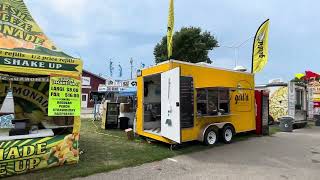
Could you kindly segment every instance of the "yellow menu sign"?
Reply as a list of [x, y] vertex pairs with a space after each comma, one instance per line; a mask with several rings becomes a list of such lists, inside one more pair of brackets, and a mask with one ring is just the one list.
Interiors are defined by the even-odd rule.
[[69, 77], [63, 77], [51, 76], [50, 79], [49, 99], [48, 112], [48, 116], [80, 116], [80, 112], [81, 106], [80, 101], [81, 85], [81, 81], [77, 79]]

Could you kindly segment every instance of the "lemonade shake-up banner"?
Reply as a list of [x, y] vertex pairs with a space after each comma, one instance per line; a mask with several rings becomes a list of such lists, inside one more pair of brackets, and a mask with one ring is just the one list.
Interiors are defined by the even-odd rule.
[[74, 64], [81, 65], [82, 63], [82, 61], [80, 59], [68, 57], [51, 56], [39, 54], [24, 53], [26, 52], [20, 52], [9, 50], [1, 50], [0, 48], [0, 56], [12, 58], [19, 58], [33, 60], [45, 61], [52, 62], [61, 63]]
[[9, 49], [19, 48], [24, 49], [36, 49], [40, 47], [46, 49], [53, 51], [59, 51], [52, 41], [48, 39], [48, 38], [42, 31], [38, 25], [34, 20], [28, 10], [23, 0], [0, 0], [0, 35], [1, 33], [0, 40], [0, 48]]
[[60, 135], [51, 137], [32, 139], [21, 140], [5, 141], [0, 142], [0, 177], [13, 176], [11, 175], [19, 174], [34, 170], [67, 164], [71, 164], [79, 162], [79, 150], [78, 145], [79, 137], [79, 133], [72, 133], [74, 134]]
[[49, 82], [49, 77], [24, 77], [11, 75], [5, 74], [0, 73], [0, 80], [7, 81], [24, 82]]
[[33, 72], [35, 69], [37, 73], [50, 73], [45, 70], [49, 70], [53, 73], [65, 72], [66, 73], [76, 72], [80, 74], [82, 70], [82, 64], [81, 60], [69, 56], [56, 47], [52, 41], [47, 37], [32, 17], [23, 0], [0, 0], [0, 56], [4, 58], [0, 58], [0, 71], [9, 71], [17, 72], [22, 70]]
[[[59, 57], [41, 55], [35, 54], [31, 54], [19, 52], [15, 52], [4, 50], [0, 50], [0, 69], [4, 68], [8, 67], [27, 68], [45, 69], [59, 71], [77, 72], [81, 72], [82, 67], [82, 63], [83, 62], [78, 59]], [[5, 66], [3, 67], [1, 68], [1, 66]]]
[[54, 70], [71, 71], [77, 71], [76, 67], [78, 66], [74, 64], [57, 63], [44, 61], [38, 61], [25, 59], [19, 58], [19, 59], [4, 57], [0, 57], [0, 65], [10, 66], [19, 67], [35, 68], [40, 69], [50, 69]]
[[51, 76], [50, 80], [49, 99], [48, 116], [80, 116], [80, 112], [81, 106], [80, 101], [81, 87], [81, 83], [80, 79], [77, 79], [69, 77], [65, 77]]

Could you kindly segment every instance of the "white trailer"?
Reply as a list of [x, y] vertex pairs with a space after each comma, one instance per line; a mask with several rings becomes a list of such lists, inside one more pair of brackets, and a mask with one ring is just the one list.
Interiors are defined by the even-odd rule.
[[275, 83], [271, 83], [264, 85], [260, 85], [256, 86], [256, 89], [265, 90], [269, 91], [270, 96], [269, 99], [269, 116], [270, 122], [275, 121], [273, 122], [278, 122], [280, 118], [285, 116], [289, 116], [294, 119], [293, 124], [297, 127], [304, 127], [307, 123], [308, 118], [313, 115], [312, 111], [308, 109], [310, 109], [310, 105], [313, 104], [309, 94], [312, 94], [307, 86], [301, 83], [293, 82], [286, 83], [282, 82], [277, 82]]

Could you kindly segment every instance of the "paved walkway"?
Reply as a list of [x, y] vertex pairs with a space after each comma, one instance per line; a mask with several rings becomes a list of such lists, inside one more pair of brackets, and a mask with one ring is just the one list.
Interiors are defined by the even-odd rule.
[[224, 179], [228, 180], [233, 179], [250, 179], [254, 180], [261, 179], [265, 180], [276, 179], [300, 179], [309, 179], [320, 180], [320, 128], [314, 127], [312, 128], [300, 129], [296, 130], [292, 133], [278, 133], [271, 137], [259, 137], [237, 142], [227, 145], [218, 146], [208, 150], [185, 155], [178, 156], [171, 159], [166, 159], [161, 161], [146, 164], [132, 168], [126, 168], [115, 171], [93, 175], [82, 179], [91, 179], [95, 180], [106, 179], [127, 179], [134, 180], [147, 179], [145, 180], [154, 179]]

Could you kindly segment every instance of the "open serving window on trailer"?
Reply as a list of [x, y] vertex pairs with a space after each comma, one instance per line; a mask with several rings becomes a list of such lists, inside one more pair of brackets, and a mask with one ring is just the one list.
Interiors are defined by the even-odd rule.
[[135, 130], [137, 134], [172, 144], [195, 140], [199, 140], [209, 144], [215, 143], [220, 129], [226, 142], [230, 142], [233, 135], [238, 132], [250, 131], [255, 129], [254, 104], [253, 75], [246, 73], [220, 69], [172, 60], [141, 71], [141, 75], [137, 79], [137, 114]]

